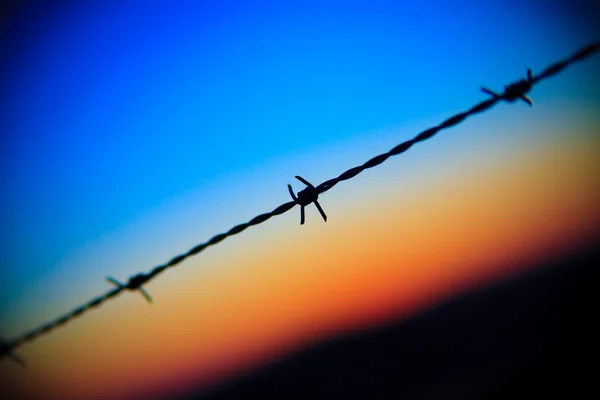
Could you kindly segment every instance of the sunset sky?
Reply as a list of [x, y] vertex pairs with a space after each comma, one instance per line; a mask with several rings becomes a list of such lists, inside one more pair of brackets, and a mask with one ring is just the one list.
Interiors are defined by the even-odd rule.
[[[2, 194], [0, 201], [0, 335], [8, 340], [59, 316], [109, 289], [107, 275], [126, 282], [129, 276], [145, 272], [221, 232], [291, 200], [286, 185], [302, 190], [297, 174], [318, 185], [487, 98], [480, 86], [497, 90], [525, 76], [528, 67], [536, 73], [600, 37], [600, 4], [594, 1], [382, 2], [303, 2], [303, 6], [270, 2], [67, 1], [18, 6], [1, 22], [0, 135]], [[140, 294], [126, 292], [67, 325], [15, 350], [28, 363], [25, 369], [7, 359], [0, 360], [0, 379], [17, 397], [47, 399], [160, 398], [196, 387], [209, 387], [319, 341], [370, 328], [413, 315], [459, 293], [508, 277], [600, 235], [600, 79], [600, 56], [595, 56], [540, 84], [530, 93], [535, 105], [503, 103], [340, 185], [318, 198], [329, 219], [325, 224], [313, 204], [307, 207], [306, 223], [301, 227], [299, 207], [206, 250], [146, 285], [155, 302], [149, 306]]]

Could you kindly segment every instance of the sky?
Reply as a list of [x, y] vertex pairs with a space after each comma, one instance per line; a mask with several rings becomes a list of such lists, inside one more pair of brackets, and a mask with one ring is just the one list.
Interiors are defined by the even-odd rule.
[[[254, 2], [66, 1], [16, 4], [0, 24], [0, 173], [0, 336], [11, 339], [62, 314], [109, 289], [105, 276], [125, 281], [216, 235], [290, 200], [286, 185], [302, 190], [297, 174], [318, 185], [487, 98], [480, 86], [497, 90], [525, 76], [528, 67], [535, 73], [600, 37], [598, 1]], [[599, 149], [600, 59], [597, 55], [534, 87], [532, 108], [522, 102], [499, 105], [340, 185], [318, 198], [328, 217], [326, 224], [312, 205], [307, 207], [306, 225], [300, 226], [298, 208], [229, 239], [160, 276], [145, 287], [155, 300], [150, 307], [139, 294], [128, 292], [66, 326], [16, 350], [28, 368], [0, 359], [0, 375], [8, 378], [20, 398], [156, 398], [197, 385], [209, 387], [318, 341], [406, 317], [470, 288], [519, 273], [536, 260], [570, 249], [600, 232]]]

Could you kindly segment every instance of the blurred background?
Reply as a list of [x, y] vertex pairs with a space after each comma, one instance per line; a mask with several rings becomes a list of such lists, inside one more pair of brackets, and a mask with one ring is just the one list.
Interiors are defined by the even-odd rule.
[[[27, 1], [4, 2], [0, 28], [0, 335], [9, 340], [67, 312], [110, 288], [106, 275], [125, 281], [216, 235], [290, 200], [286, 185], [302, 190], [297, 174], [316, 185], [357, 165], [486, 98], [481, 85], [500, 92], [505, 85], [525, 77], [527, 67], [536, 73], [600, 37], [600, 4], [596, 1], [319, 2], [217, 1]], [[340, 185], [318, 198], [328, 217], [326, 224], [311, 204], [302, 227], [298, 208], [218, 244], [145, 285], [155, 302], [151, 306], [137, 293], [127, 292], [67, 325], [16, 350], [28, 367], [0, 359], [0, 393], [4, 399], [83, 399], [246, 398], [253, 394], [307, 398], [370, 398], [479, 397], [528, 379], [529, 372], [565, 346], [554, 327], [575, 337], [588, 331], [583, 319], [555, 319], [558, 306], [591, 302], [573, 300], [582, 285], [594, 283], [582, 265], [596, 266], [600, 220], [600, 56], [595, 56], [538, 85], [531, 94], [535, 105], [503, 103]], [[481, 301], [499, 290], [509, 303]], [[357, 337], [374, 345], [362, 348]]]

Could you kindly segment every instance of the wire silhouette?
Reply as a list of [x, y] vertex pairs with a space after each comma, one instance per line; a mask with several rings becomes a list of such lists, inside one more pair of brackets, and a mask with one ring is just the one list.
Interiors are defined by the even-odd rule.
[[379, 165], [391, 157], [405, 152], [415, 144], [429, 139], [442, 130], [456, 126], [470, 116], [480, 113], [489, 109], [500, 101], [513, 102], [520, 99], [532, 106], [533, 102], [527, 95], [536, 84], [541, 81], [557, 74], [573, 63], [583, 60], [600, 50], [600, 41], [596, 41], [578, 51], [569, 57], [550, 66], [535, 77], [528, 68], [526, 78], [505, 86], [504, 92], [499, 94], [484, 87], [480, 89], [492, 97], [477, 104], [466, 111], [455, 115], [447, 119], [438, 125], [423, 131], [413, 138], [398, 145], [386, 153], [378, 155], [361, 165], [350, 169], [344, 172], [337, 177], [326, 181], [315, 187], [299, 176], [295, 177], [308, 187], [295, 195], [290, 184], [288, 188], [293, 201], [282, 204], [270, 212], [258, 215], [249, 221], [235, 226], [226, 232], [214, 236], [209, 240], [192, 248], [187, 252], [176, 256], [164, 264], [157, 266], [147, 273], [140, 273], [130, 278], [125, 285], [110, 277], [106, 279], [116, 287], [61, 316], [8, 342], [0, 339], [0, 358], [9, 357], [24, 366], [24, 362], [13, 351], [25, 343], [33, 340], [69, 322], [73, 319], [115, 297], [125, 290], [138, 291], [151, 303], [152, 299], [142, 286], [166, 270], [179, 264], [186, 259], [199, 253], [231, 236], [238, 234], [252, 226], [260, 224], [291, 209], [296, 205], [301, 205], [301, 225], [305, 221], [304, 208], [314, 202], [325, 222], [327, 218], [317, 200], [319, 195], [329, 190], [342, 181], [351, 179], [366, 169]]

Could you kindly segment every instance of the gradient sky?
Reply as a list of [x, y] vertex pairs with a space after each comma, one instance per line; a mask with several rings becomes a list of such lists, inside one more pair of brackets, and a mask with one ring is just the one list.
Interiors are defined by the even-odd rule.
[[[10, 339], [108, 290], [105, 275], [124, 281], [219, 233], [290, 200], [286, 184], [302, 189], [294, 174], [317, 184], [363, 162], [485, 98], [479, 86], [496, 89], [523, 77], [528, 67], [536, 72], [600, 37], [598, 1], [358, 2], [279, 4], [272, 2], [70, 2], [21, 5], [2, 21], [0, 91], [0, 170], [3, 176], [0, 203], [0, 334]], [[532, 260], [561, 251], [598, 232], [600, 224], [600, 137], [600, 57], [596, 56], [537, 86], [531, 94], [535, 106], [502, 104], [333, 189], [319, 200], [329, 218], [325, 224], [312, 206], [307, 209], [307, 225], [300, 226], [298, 209], [229, 239], [147, 285], [156, 303], [149, 307], [140, 295], [127, 293], [65, 327], [18, 350], [30, 365], [24, 370], [2, 359], [0, 375], [9, 376], [20, 395], [33, 397], [42, 392], [64, 398], [148, 395], [217, 381], [316, 340], [407, 315], [459, 291], [519, 271]]]

